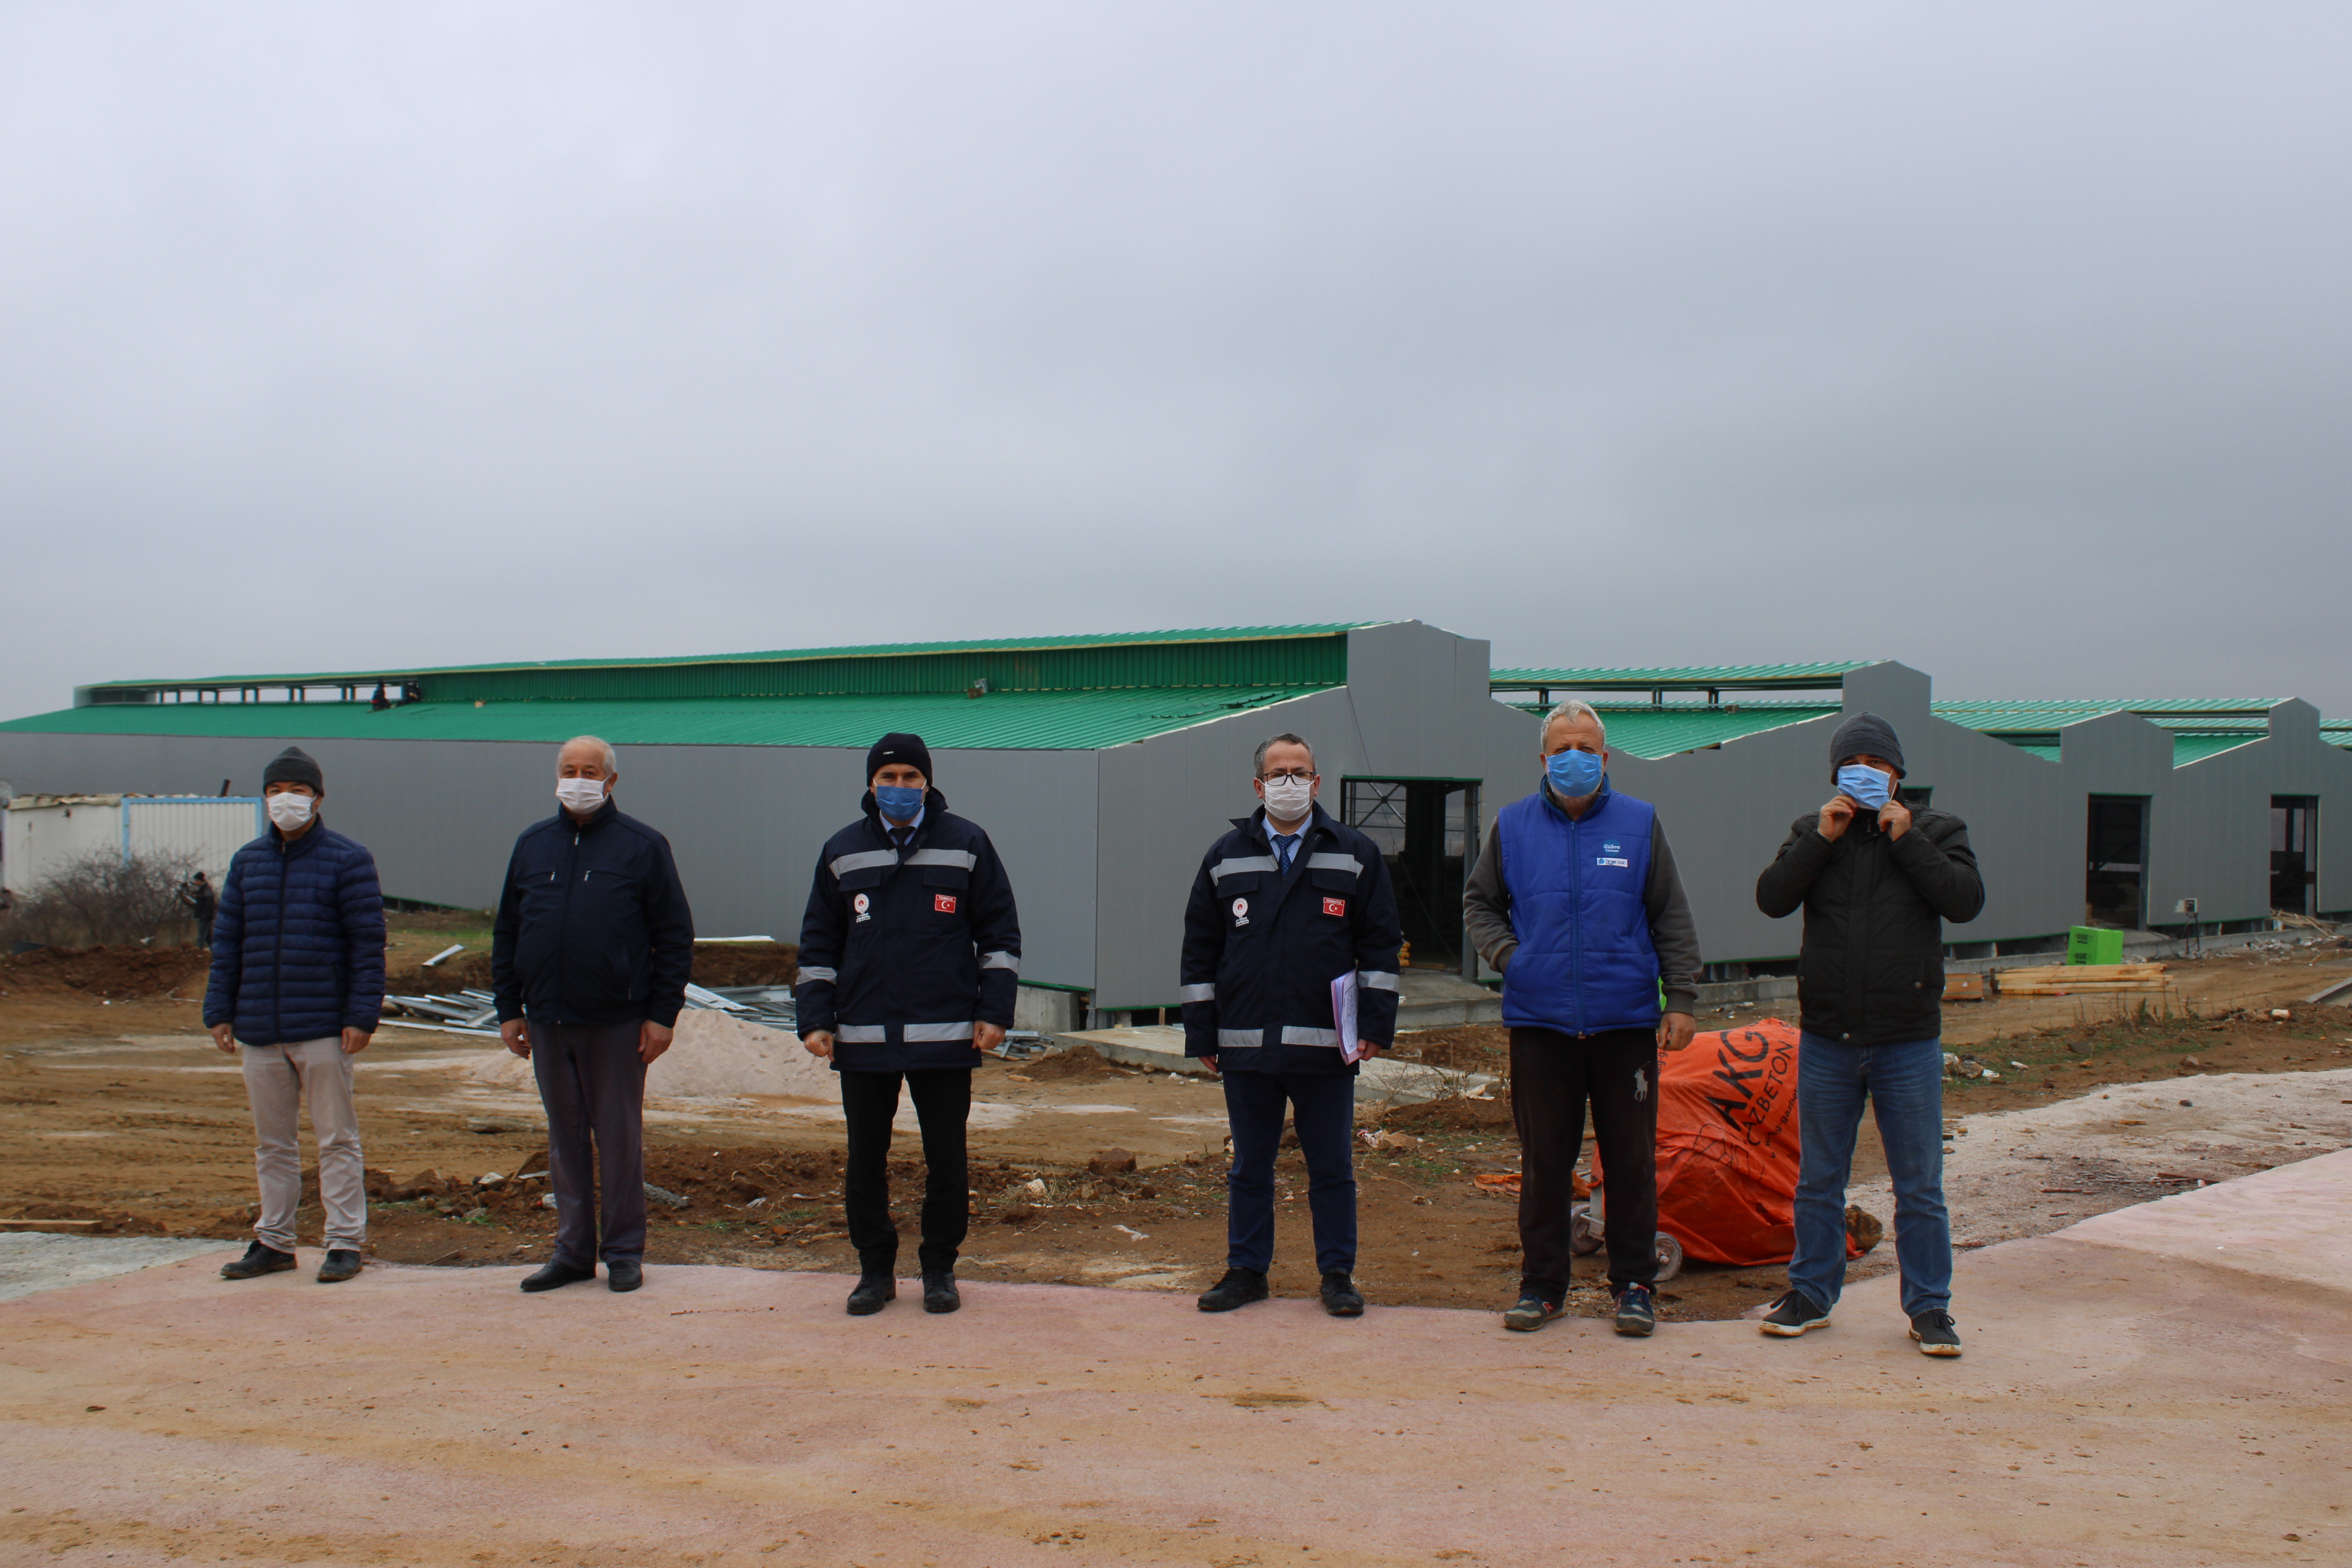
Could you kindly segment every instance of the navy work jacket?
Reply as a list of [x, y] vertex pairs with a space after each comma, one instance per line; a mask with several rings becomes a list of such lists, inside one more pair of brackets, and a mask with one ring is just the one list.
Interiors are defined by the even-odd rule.
[[795, 997], [801, 1033], [832, 1032], [835, 1070], [902, 1071], [975, 1067], [974, 1023], [1012, 1026], [1022, 943], [1009, 876], [985, 832], [976, 824], [950, 813], [942, 793], [928, 790], [923, 816], [902, 854], [890, 837], [870, 791], [864, 799], [864, 817], [833, 836], [821, 851], [804, 915]]
[[674, 1028], [692, 972], [694, 924], [667, 839], [647, 825], [620, 812], [611, 797], [584, 826], [563, 811], [524, 830], [511, 853], [493, 933], [492, 973], [498, 1016], [502, 1022], [524, 1016], [544, 1024], [598, 1025], [644, 1020]]
[[1262, 807], [1217, 840], [1202, 860], [1187, 909], [1181, 975], [1186, 1056], [1215, 1056], [1219, 1071], [1357, 1071], [1341, 1055], [1330, 985], [1351, 970], [1359, 976], [1358, 1037], [1385, 1048], [1394, 1041], [1402, 932], [1389, 868], [1370, 838], [1328, 816], [1318, 804], [1302, 827], [1288, 876], [1282, 875], [1266, 832]]
[[376, 868], [367, 848], [317, 821], [290, 844], [276, 827], [237, 850], [226, 877], [213, 929], [212, 963], [203, 1015], [206, 1027], [230, 1022], [236, 1040], [255, 1047], [337, 1037], [346, 1027], [372, 1034], [377, 1026], [385, 988], [385, 923]]

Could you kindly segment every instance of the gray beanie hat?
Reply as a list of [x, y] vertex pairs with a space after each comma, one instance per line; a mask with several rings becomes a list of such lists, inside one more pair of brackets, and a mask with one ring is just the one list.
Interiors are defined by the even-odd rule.
[[1831, 746], [1832, 773], [1851, 758], [1867, 753], [1892, 763], [1899, 773], [1907, 772], [1899, 739], [1890, 723], [1874, 714], [1864, 710], [1843, 721], [1834, 731]]
[[306, 784], [318, 795], [324, 795], [322, 770], [317, 761], [299, 747], [289, 746], [267, 764], [263, 776], [263, 789], [274, 783]]

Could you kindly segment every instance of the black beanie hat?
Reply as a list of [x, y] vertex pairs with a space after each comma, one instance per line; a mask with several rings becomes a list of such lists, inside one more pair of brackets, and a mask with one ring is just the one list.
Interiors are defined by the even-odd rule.
[[930, 754], [921, 737], [910, 733], [894, 732], [884, 736], [874, 744], [867, 755], [865, 776], [869, 783], [883, 766], [892, 764], [912, 764], [923, 773], [927, 784], [934, 781]]
[[320, 763], [299, 747], [290, 746], [268, 763], [263, 775], [263, 788], [277, 783], [307, 784], [318, 795], [324, 795], [323, 775]]
[[1834, 731], [1831, 746], [1832, 773], [1853, 757], [1866, 753], [1892, 763], [1899, 773], [1907, 773], [1899, 740], [1890, 723], [1874, 714], [1864, 710], [1847, 719]]

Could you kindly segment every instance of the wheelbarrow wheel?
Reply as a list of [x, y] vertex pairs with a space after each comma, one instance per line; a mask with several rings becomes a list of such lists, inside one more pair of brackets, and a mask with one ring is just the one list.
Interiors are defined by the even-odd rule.
[[1571, 1251], [1574, 1256], [1589, 1256], [1598, 1251], [1603, 1244], [1602, 1226], [1592, 1216], [1589, 1205], [1579, 1204], [1571, 1206]]
[[1655, 1279], [1660, 1283], [1675, 1279], [1685, 1260], [1684, 1248], [1678, 1239], [1669, 1233], [1658, 1232], [1655, 1238], [1655, 1251], [1658, 1268]]

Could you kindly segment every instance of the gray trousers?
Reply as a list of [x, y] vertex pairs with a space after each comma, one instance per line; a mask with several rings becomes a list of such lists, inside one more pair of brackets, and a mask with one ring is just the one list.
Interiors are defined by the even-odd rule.
[[355, 1109], [353, 1063], [336, 1036], [306, 1041], [240, 1047], [243, 1071], [257, 1132], [256, 1163], [261, 1200], [255, 1235], [265, 1245], [288, 1254], [296, 1250], [296, 1218], [301, 1194], [299, 1114], [307, 1098], [319, 1152], [319, 1187], [325, 1210], [324, 1246], [329, 1249], [361, 1249], [365, 1239], [367, 1215], [364, 1167]]
[[[550, 1170], [559, 1219], [553, 1263], [577, 1270], [592, 1272], [597, 1260], [641, 1260], [646, 1233], [642, 1108], [646, 1067], [638, 1053], [640, 1021], [599, 1025], [529, 1024], [533, 1069], [548, 1121]], [[600, 1247], [596, 1198], [601, 1181], [603, 1203]]]

